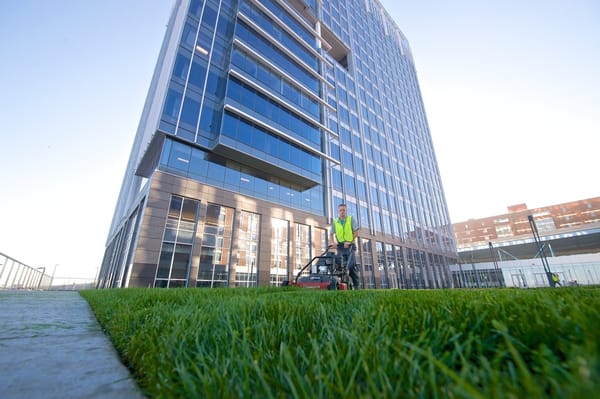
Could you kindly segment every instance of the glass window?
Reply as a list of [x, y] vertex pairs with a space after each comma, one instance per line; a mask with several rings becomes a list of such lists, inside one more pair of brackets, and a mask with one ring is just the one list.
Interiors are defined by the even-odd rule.
[[359, 238], [359, 243], [360, 255], [362, 259], [362, 276], [364, 280], [363, 286], [367, 288], [374, 288], [376, 287], [375, 283], [373, 261], [373, 255], [371, 247], [371, 240], [363, 238]]
[[181, 91], [173, 88], [169, 88], [165, 102], [163, 113], [163, 117], [167, 117], [169, 119], [177, 119], [177, 118], [181, 104], [182, 95]]
[[187, 76], [189, 65], [190, 58], [191, 54], [185, 50], [181, 50], [178, 54], [175, 62], [173, 72], [173, 76], [185, 80]]
[[202, 246], [200, 252], [200, 261], [199, 265], [196, 285], [199, 287], [221, 287], [229, 285], [229, 269], [231, 258], [231, 241], [233, 225], [234, 209], [216, 204], [208, 204], [206, 210], [205, 225], [202, 238]]
[[[299, 192], [290, 188], [290, 184], [280, 181], [272, 176], [265, 180], [264, 175], [261, 171], [256, 171], [236, 163], [235, 160], [229, 160], [227, 167], [222, 164], [220, 159], [214, 155], [208, 157], [206, 153], [198, 148], [193, 148], [185, 144], [166, 139], [160, 163], [160, 168], [184, 176], [188, 176], [207, 184], [213, 185], [217, 187], [223, 187], [226, 171], [232, 169], [241, 180], [241, 169], [250, 181], [247, 185], [239, 183], [238, 189], [243, 189], [245, 193], [255, 197], [279, 203], [283, 205], [322, 215], [324, 214], [324, 199], [323, 186], [319, 185], [305, 191]], [[248, 134], [252, 131], [252, 143], [260, 144], [260, 140], [264, 140], [264, 152], [271, 155], [274, 151], [274, 143], [278, 143], [278, 139], [263, 132], [250, 128], [245, 130], [243, 134]], [[320, 161], [318, 157], [310, 157], [314, 160], [309, 162], [303, 153], [298, 167], [311, 168], [314, 173], [322, 174]], [[285, 195], [287, 192], [294, 193], [294, 196]], [[298, 148], [294, 148], [295, 153], [298, 154]], [[307, 161], [311, 166], [304, 165]], [[231, 118], [236, 121], [235, 117]]]
[[217, 34], [221, 36], [225, 39], [229, 39], [233, 33], [233, 29], [234, 25], [233, 20], [222, 11], [221, 12], [217, 26]]
[[236, 132], [239, 120], [228, 113], [225, 113], [225, 115], [223, 121], [223, 126], [221, 130], [225, 135], [231, 137], [235, 138], [236, 136]]
[[245, 211], [240, 211], [240, 217], [238, 235], [238, 262], [235, 268], [235, 282], [236, 286], [240, 286], [249, 287], [257, 285], [258, 271], [258, 255], [259, 239], [260, 215], [258, 214]]
[[356, 192], [355, 181], [354, 177], [351, 176], [347, 174], [344, 174], [344, 182], [346, 190], [346, 195], [351, 195], [356, 197], [357, 193]]
[[342, 149], [343, 160], [342, 158], [343, 166], [346, 168], [353, 170], [353, 159], [352, 154], [348, 151], [344, 149], [343, 151]]
[[[261, 148], [266, 148], [267, 136], [261, 133], [262, 132], [257, 132], [257, 134], [252, 134], [251, 146], [258, 149]], [[270, 152], [266, 149], [265, 150], [266, 154]]]
[[[200, 29], [197, 42], [197, 47], [195, 47], [195, 53], [197, 56], [206, 57], [207, 55], [206, 53], [210, 51], [212, 42], [213, 31], [204, 27]], [[205, 50], [200, 52], [199, 48]]]
[[159, 287], [186, 286], [191, 258], [192, 245], [196, 229], [197, 217], [198, 201], [191, 199], [173, 195], [171, 197], [167, 219], [163, 235], [163, 241], [154, 286]]
[[268, 69], [261, 65], [258, 65], [258, 79], [263, 82], [267, 84], [270, 80], [270, 76], [269, 78], [270, 73]]
[[240, 67], [242, 69], [246, 69], [244, 68], [245, 62], [245, 55], [237, 49], [233, 49], [232, 54], [231, 61], [233, 65]]
[[227, 94], [230, 98], [239, 102], [242, 102], [242, 88], [240, 82], [234, 79], [230, 79], [228, 82], [227, 87]]
[[160, 255], [156, 279], [168, 279], [169, 277], [171, 263], [172, 261], [174, 244], [170, 243], [165, 243], [163, 242]]
[[[262, 115], [267, 115], [272, 114], [272, 112], [275, 107], [267, 102], [264, 98], [260, 97], [255, 97], [251, 95], [247, 96], [249, 94], [248, 91], [244, 91], [244, 95], [246, 95], [246, 99], [250, 101], [246, 102], [246, 105], [253, 109], [258, 113]], [[254, 97], [254, 102], [251, 101]]]
[[194, 86], [201, 92], [203, 88], [206, 75], [206, 61], [195, 57], [190, 71], [189, 82], [191, 84]]
[[209, 165], [207, 175], [210, 179], [216, 182], [220, 183], [224, 181], [225, 173], [225, 167], [219, 164], [215, 163], [209, 163]]
[[248, 56], [245, 59], [245, 65], [243, 69], [250, 75], [254, 77], [258, 76], [257, 75], [258, 66], [258, 62], [253, 59], [252, 57]]
[[225, 92], [226, 83], [226, 79], [219, 73], [215, 71], [211, 67], [206, 85], [206, 93], [212, 94], [218, 98], [222, 98]]
[[182, 37], [182, 45], [183, 45], [191, 50], [194, 46], [196, 37], [197, 29], [197, 25], [194, 25], [189, 22], [185, 24], [185, 25]]
[[[299, 23], [295, 19], [289, 15], [287, 11], [283, 9], [280, 5], [270, 0], [265, 0], [261, 2], [268, 7], [267, 8], [274, 12], [277, 16], [289, 26], [309, 44], [313, 46], [315, 45], [315, 39], [312, 34], [308, 31]], [[309, 6], [314, 10], [316, 7], [313, 1], [308, 1]]]
[[188, 266], [191, 258], [191, 250], [192, 246], [190, 245], [176, 244], [175, 249], [173, 260], [173, 264], [171, 274], [171, 279], [186, 279], [187, 275]]
[[318, 127], [302, 118], [286, 108], [281, 106], [268, 98], [261, 93], [256, 92], [253, 88], [235, 79], [230, 79], [229, 84], [228, 95], [233, 99], [242, 103], [249, 108], [279, 124], [293, 133], [308, 140], [316, 148], [321, 148], [321, 135]]
[[197, 217], [196, 215], [198, 207], [198, 201], [187, 199], [185, 199], [183, 203], [181, 214], [181, 219], [185, 221], [195, 221]]
[[189, 126], [195, 130], [198, 119], [200, 108], [200, 102], [190, 97], [186, 96], [183, 106], [180, 121], [180, 123], [183, 123]]
[[288, 262], [289, 240], [288, 232], [289, 226], [289, 222], [286, 220], [275, 218], [271, 218], [271, 225], [272, 234], [271, 239], [271, 260], [270, 265], [271, 285], [280, 285], [284, 280], [289, 279], [288, 272]]
[[203, 0], [191, 0], [189, 10], [189, 14], [194, 16], [197, 18], [199, 18], [201, 14], [203, 2]]
[[189, 163], [191, 155], [191, 148], [183, 143], [174, 142], [171, 148], [171, 151], [169, 159], [169, 167], [175, 169], [183, 171], [187, 171], [189, 167]]
[[215, 121], [215, 115], [217, 112], [213, 107], [211, 103], [205, 100], [205, 104], [201, 115], [200, 124], [200, 128], [204, 131], [214, 133], [218, 133], [218, 126], [214, 126], [213, 124]]
[[225, 184], [231, 188], [235, 190], [239, 188], [240, 180], [240, 175], [239, 171], [227, 168], [225, 174]]
[[211, 3], [207, 2], [206, 3], [202, 18], [202, 28], [206, 27], [210, 29], [214, 28], [214, 26], [216, 21], [217, 13], [212, 7]]
[[371, 227], [369, 212], [368, 208], [363, 206], [360, 206], [360, 211], [359, 215], [360, 219], [360, 224], [361, 228], [368, 229]]
[[330, 144], [331, 152], [331, 157], [337, 160], [340, 160], [340, 148], [338, 144], [336, 143], [332, 143]]
[[248, 127], [245, 129], [240, 129], [238, 130], [237, 139], [239, 142], [249, 145], [251, 145], [252, 141], [252, 137], [254, 136], [255, 132], [255, 128], [247, 125], [245, 124], [240, 125], [243, 127]]
[[171, 198], [168, 214], [169, 217], [178, 219], [181, 209], [183, 202], [183, 198], [181, 197], [175, 196]]
[[387, 266], [389, 287], [392, 288], [398, 288], [400, 285], [399, 280], [398, 269], [395, 260], [395, 256], [393, 248], [394, 247], [390, 244], [385, 243], [385, 250]]
[[261, 36], [255, 33], [243, 23], [238, 23], [236, 26], [236, 34], [241, 38], [250, 43], [252, 47], [260, 52], [281, 68], [289, 72], [315, 93], [318, 93], [319, 87], [319, 81], [301, 66], [287, 56]]
[[300, 95], [300, 91], [298, 90], [290, 84], [284, 81], [283, 84], [283, 92], [284, 96], [295, 103], [300, 103], [301, 96]]
[[341, 171], [334, 169], [332, 171], [332, 184], [333, 188], [339, 191], [342, 191], [342, 175]]
[[376, 241], [375, 244], [376, 244], [377, 258], [377, 263], [379, 274], [381, 278], [381, 288], [389, 288], [389, 282], [387, 270], [386, 259], [383, 244], [382, 242]]
[[294, 259], [295, 269], [294, 273], [296, 273], [304, 267], [310, 261], [311, 257], [310, 230], [310, 226], [298, 223], [294, 223], [295, 230], [294, 249]]

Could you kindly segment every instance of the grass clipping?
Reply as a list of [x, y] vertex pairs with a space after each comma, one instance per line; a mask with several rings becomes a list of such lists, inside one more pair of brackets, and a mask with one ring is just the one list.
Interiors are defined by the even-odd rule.
[[130, 289], [81, 291], [145, 394], [157, 398], [437, 398], [559, 398], [594, 397], [600, 390], [600, 288], [580, 288], [519, 290], [513, 289], [412, 291], [392, 290], [337, 292], [290, 288], [228, 289]]

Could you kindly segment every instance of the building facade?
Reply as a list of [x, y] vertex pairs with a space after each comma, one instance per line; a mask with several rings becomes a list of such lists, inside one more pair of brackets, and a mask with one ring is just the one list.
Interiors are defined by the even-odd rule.
[[349, 214], [358, 219], [361, 229], [357, 258], [363, 288], [439, 288], [452, 286], [448, 265], [456, 260], [456, 248], [434, 150], [408, 42], [378, 0], [176, 0], [172, 12], [119, 195], [98, 280], [98, 287], [222, 287], [278, 285], [291, 277], [314, 256], [324, 252], [328, 244], [328, 229], [340, 203], [347, 203]]

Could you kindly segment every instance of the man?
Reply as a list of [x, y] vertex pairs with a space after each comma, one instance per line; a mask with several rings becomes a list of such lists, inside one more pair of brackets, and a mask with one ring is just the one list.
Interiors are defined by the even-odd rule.
[[338, 218], [335, 218], [330, 230], [332, 241], [337, 247], [337, 255], [342, 256], [347, 265], [350, 276], [352, 280], [354, 289], [359, 289], [359, 281], [356, 269], [355, 255], [356, 247], [355, 241], [358, 237], [359, 226], [356, 220], [351, 216], [347, 216], [347, 206], [343, 203], [338, 206]]
[[552, 273], [552, 280], [554, 284], [555, 288], [558, 284], [559, 285], [562, 287], [562, 284], [560, 282], [559, 275], [556, 273]]

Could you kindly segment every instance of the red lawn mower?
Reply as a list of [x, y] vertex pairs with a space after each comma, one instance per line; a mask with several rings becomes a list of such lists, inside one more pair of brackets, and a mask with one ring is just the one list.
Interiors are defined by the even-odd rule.
[[347, 265], [342, 256], [337, 255], [329, 250], [320, 255], [313, 257], [311, 261], [306, 264], [297, 274], [293, 281], [284, 281], [282, 285], [287, 286], [297, 286], [303, 288], [326, 290], [349, 290], [350, 280]]

